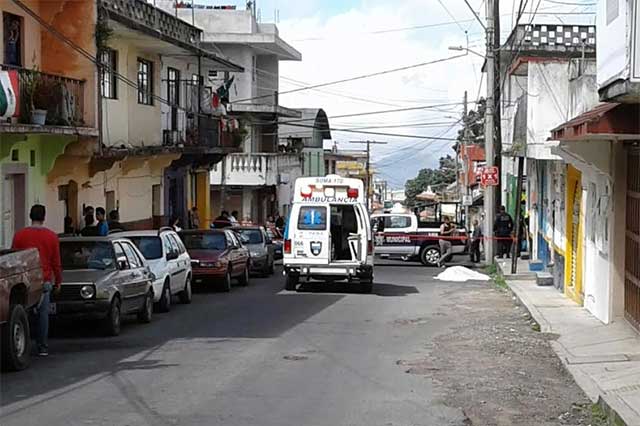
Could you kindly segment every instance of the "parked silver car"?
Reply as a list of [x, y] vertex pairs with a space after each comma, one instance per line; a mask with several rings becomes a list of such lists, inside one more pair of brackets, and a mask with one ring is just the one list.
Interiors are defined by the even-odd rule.
[[77, 316], [101, 319], [106, 334], [115, 336], [120, 333], [122, 314], [137, 314], [139, 321], [147, 323], [151, 321], [154, 298], [152, 283], [154, 278], [143, 256], [132, 242], [115, 234], [105, 237], [81, 237], [61, 238], [60, 243], [61, 256], [63, 271], [63, 280], [60, 292], [54, 292], [51, 314], [58, 318], [76, 317]]
[[273, 242], [266, 232], [265, 228], [261, 226], [237, 226], [230, 228], [238, 234], [243, 245], [249, 249], [251, 261], [251, 272], [259, 274], [263, 276], [268, 276], [274, 273], [274, 265], [275, 255]]

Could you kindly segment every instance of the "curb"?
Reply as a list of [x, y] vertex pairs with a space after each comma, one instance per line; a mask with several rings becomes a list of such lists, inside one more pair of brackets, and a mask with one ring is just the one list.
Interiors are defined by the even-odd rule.
[[[598, 387], [596, 382], [592, 388], [581, 378], [576, 376], [577, 372], [568, 365], [565, 355], [559, 344], [551, 344], [550, 346], [561, 361], [566, 370], [570, 373], [580, 388], [587, 394], [593, 394], [597, 393], [597, 403], [606, 414], [608, 426], [640, 426], [636, 425], [627, 424], [618, 413], [618, 410], [624, 411], [624, 407], [619, 407], [617, 411], [613, 406], [620, 405], [611, 400], [610, 396]], [[552, 326], [530, 300], [516, 288], [514, 288], [515, 281], [507, 280], [506, 282], [511, 293], [530, 315], [540, 327], [540, 332], [545, 333], [552, 333]], [[531, 280], [530, 285], [536, 285], [535, 281]], [[591, 378], [584, 377], [589, 381], [594, 382]]]
[[601, 408], [604, 412], [607, 418], [607, 421], [610, 426], [634, 426], [632, 425], [628, 425], [620, 416], [611, 406], [607, 401], [606, 398], [600, 395], [597, 403]]

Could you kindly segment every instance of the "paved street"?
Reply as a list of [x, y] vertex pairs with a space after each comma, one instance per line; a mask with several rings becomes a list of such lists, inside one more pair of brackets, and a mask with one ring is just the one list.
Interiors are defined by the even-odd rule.
[[214, 292], [196, 293], [192, 305], [175, 305], [169, 314], [157, 314], [149, 326], [129, 321], [118, 338], [94, 337], [91, 324], [80, 324], [52, 340], [50, 358], [35, 359], [30, 370], [0, 375], [2, 396], [2, 425], [242, 425], [281, 426], [367, 425], [578, 424], [589, 421], [585, 397], [563, 370], [548, 346], [548, 337], [533, 331], [525, 313], [513, 303], [511, 296], [487, 283], [443, 283], [431, 279], [439, 271], [413, 264], [387, 262], [377, 268], [374, 295], [349, 294], [336, 287], [329, 292], [316, 289], [294, 293], [282, 293], [283, 279], [280, 274], [268, 279], [253, 279], [250, 288], [235, 287], [230, 294]]

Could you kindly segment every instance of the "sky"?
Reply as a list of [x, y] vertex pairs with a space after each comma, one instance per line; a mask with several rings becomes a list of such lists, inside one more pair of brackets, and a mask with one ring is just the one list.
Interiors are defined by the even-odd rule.
[[[302, 53], [302, 61], [280, 63], [280, 93], [298, 88], [401, 67], [459, 56], [436, 64], [426, 65], [380, 76], [280, 96], [281, 105], [289, 107], [323, 108], [327, 114], [332, 128], [351, 129], [425, 137], [456, 138], [463, 109], [462, 102], [464, 91], [468, 92], [469, 108], [473, 109], [478, 98], [486, 93], [481, 70], [484, 49], [484, 31], [463, 0], [257, 0], [261, 23], [277, 23], [281, 38]], [[335, 142], [340, 149], [361, 149], [362, 145], [352, 145], [349, 141], [369, 139], [388, 143], [373, 146], [372, 160], [379, 178], [387, 180], [392, 188], [403, 188], [406, 180], [415, 176], [421, 168], [437, 166], [439, 157], [448, 154], [453, 155], [453, 140], [436, 140], [332, 131], [333, 140], [325, 143], [326, 148]], [[520, 23], [575, 24], [594, 23], [595, 0], [529, 0]], [[501, 36], [505, 41], [513, 26], [513, 8], [520, 0], [501, 0]], [[426, 106], [430, 108], [392, 113], [347, 117], [341, 115]], [[467, 0], [484, 22], [485, 16], [485, 0]], [[245, 1], [201, 0], [195, 3], [232, 4], [244, 9]], [[465, 46], [477, 53], [449, 50], [451, 46]]]

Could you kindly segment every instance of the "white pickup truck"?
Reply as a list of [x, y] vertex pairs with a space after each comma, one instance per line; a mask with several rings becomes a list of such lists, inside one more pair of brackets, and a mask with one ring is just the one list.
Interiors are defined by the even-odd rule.
[[400, 256], [413, 259], [418, 258], [425, 266], [436, 266], [440, 257], [439, 239], [451, 240], [453, 254], [464, 254], [468, 253], [467, 244], [467, 231], [456, 223], [456, 231], [451, 237], [440, 237], [439, 233], [441, 222], [419, 222], [416, 214], [406, 213], [385, 213], [371, 216], [376, 256]]

